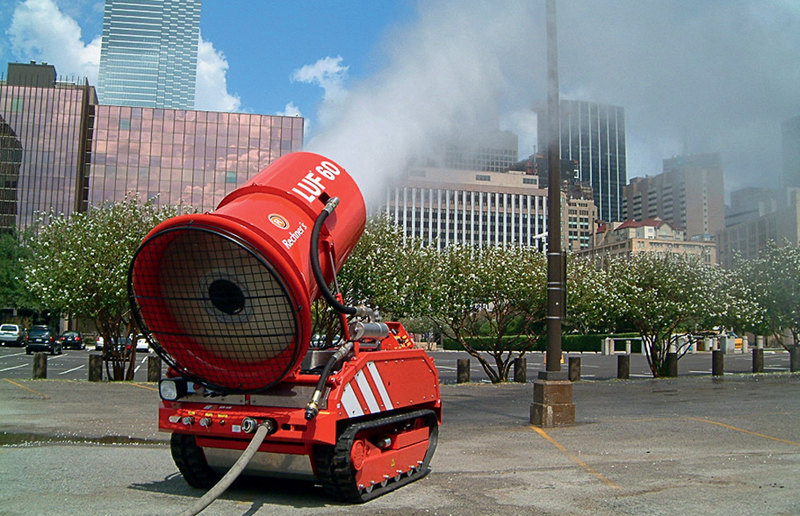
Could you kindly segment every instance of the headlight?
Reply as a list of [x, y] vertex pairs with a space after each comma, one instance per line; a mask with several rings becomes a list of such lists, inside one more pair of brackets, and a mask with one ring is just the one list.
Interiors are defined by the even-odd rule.
[[162, 399], [168, 401], [174, 401], [186, 395], [187, 393], [187, 383], [185, 379], [181, 378], [162, 378], [159, 382], [159, 392]]

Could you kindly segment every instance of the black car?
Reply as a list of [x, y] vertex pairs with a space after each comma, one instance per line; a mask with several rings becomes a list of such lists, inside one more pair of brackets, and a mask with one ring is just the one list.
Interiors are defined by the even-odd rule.
[[30, 354], [39, 351], [46, 351], [52, 354], [61, 354], [63, 351], [63, 346], [53, 335], [50, 330], [45, 327], [34, 326], [29, 332], [26, 344], [26, 354]]
[[80, 332], [74, 331], [66, 331], [61, 334], [57, 339], [61, 344], [64, 349], [85, 349], [85, 343], [83, 337]]

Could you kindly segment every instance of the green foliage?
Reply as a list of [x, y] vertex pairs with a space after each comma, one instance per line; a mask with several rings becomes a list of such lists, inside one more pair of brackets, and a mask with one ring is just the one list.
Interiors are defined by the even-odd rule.
[[29, 308], [40, 308], [39, 302], [25, 287], [23, 280], [23, 263], [30, 255], [29, 249], [21, 244], [20, 238], [16, 234], [4, 233], [0, 235], [0, 307]]
[[126, 357], [123, 338], [137, 332], [129, 315], [127, 292], [127, 273], [133, 254], [146, 234], [161, 221], [182, 212], [181, 206], [159, 206], [151, 202], [142, 203], [134, 196], [121, 201], [68, 216], [62, 214], [48, 213], [41, 216], [37, 224], [38, 236], [30, 242], [30, 255], [23, 267], [26, 287], [39, 299], [41, 304], [64, 314], [93, 320], [105, 341], [104, 356], [114, 371], [108, 376], [118, 380], [132, 378], [135, 352]]
[[[568, 334], [562, 335], [562, 352], [600, 352], [602, 348], [602, 343], [605, 338], [610, 337], [621, 339], [638, 337], [638, 334], [628, 333], [624, 334]], [[503, 337], [503, 346], [509, 351], [538, 351], [542, 352], [546, 350], [546, 336], [542, 335], [538, 337], [532, 346], [518, 336], [507, 335]], [[477, 350], [486, 352], [491, 351], [495, 343], [491, 337], [479, 336], [467, 339], [470, 346]], [[444, 338], [443, 349], [448, 350], [462, 350], [463, 346], [456, 340], [452, 338]], [[632, 353], [641, 353], [641, 343], [637, 340], [632, 340]], [[520, 342], [524, 342], [522, 346], [518, 346]]]

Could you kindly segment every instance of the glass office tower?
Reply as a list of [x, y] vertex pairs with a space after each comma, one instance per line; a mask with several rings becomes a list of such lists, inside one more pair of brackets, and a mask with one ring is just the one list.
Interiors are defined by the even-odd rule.
[[51, 76], [48, 87], [28, 86], [30, 77], [20, 76], [11, 70], [7, 81], [0, 81], [0, 231], [4, 232], [27, 227], [34, 223], [38, 212], [54, 211], [58, 213], [68, 213], [85, 208], [85, 175], [90, 157], [88, 150], [88, 128], [96, 102], [94, 88], [85, 83], [81, 85], [55, 81], [55, 69], [50, 66]]
[[[67, 214], [123, 199], [130, 194], [162, 203], [190, 205], [200, 211], [213, 210], [224, 196], [248, 180], [280, 156], [302, 149], [304, 118], [294, 117], [121, 106], [98, 105], [94, 88], [87, 83], [79, 84], [57, 81], [52, 65], [26, 65], [44, 70], [9, 69], [8, 81], [0, 77], [0, 232], [26, 228], [34, 223], [38, 212], [54, 211]], [[49, 79], [43, 83], [37, 77], [47, 75]]]
[[98, 86], [98, 96], [101, 104], [158, 108], [193, 109], [194, 105], [201, 1], [197, 0], [106, 0], [105, 4]]
[[188, 204], [202, 211], [213, 210], [225, 195], [249, 179], [281, 155], [302, 149], [304, 118], [250, 114], [142, 108], [141, 107], [97, 106], [93, 130], [91, 175], [88, 199], [90, 206], [123, 199], [127, 193], [136, 193], [144, 200], [158, 196], [157, 202], [163, 204]]
[[[591, 186], [599, 218], [606, 221], [624, 221], [624, 187], [627, 183], [624, 109], [622, 107], [583, 101], [561, 100], [559, 105], [560, 113], [560, 159], [573, 161], [578, 164], [578, 180]], [[539, 116], [539, 147], [543, 150], [547, 149], [546, 116]], [[540, 114], [547, 115], [544, 109]]]

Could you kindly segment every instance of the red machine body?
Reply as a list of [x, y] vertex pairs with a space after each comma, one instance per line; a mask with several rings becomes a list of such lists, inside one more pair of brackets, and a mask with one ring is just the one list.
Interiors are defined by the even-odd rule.
[[[144, 240], [132, 261], [129, 277], [131, 308], [151, 346], [170, 366], [170, 378], [164, 380], [158, 421], [160, 430], [172, 433], [172, 455], [187, 481], [195, 487], [210, 487], [248, 445], [256, 424], [269, 423], [271, 431], [245, 471], [257, 475], [314, 478], [331, 494], [349, 501], [364, 501], [423, 476], [435, 449], [441, 415], [438, 375], [432, 359], [423, 350], [415, 349], [411, 338], [399, 323], [384, 323], [385, 334], [352, 340], [344, 317], [341, 349], [311, 349], [311, 302], [321, 294], [312, 272], [311, 252], [319, 253], [319, 269], [327, 282], [331, 281], [361, 236], [365, 220], [365, 204], [356, 184], [341, 166], [320, 155], [298, 152], [283, 157], [223, 199], [216, 212], [176, 217], [158, 225]], [[341, 200], [327, 218], [319, 217], [330, 198]], [[318, 249], [311, 250], [311, 233], [316, 221], [320, 225]], [[309, 417], [310, 399], [317, 411]]]

